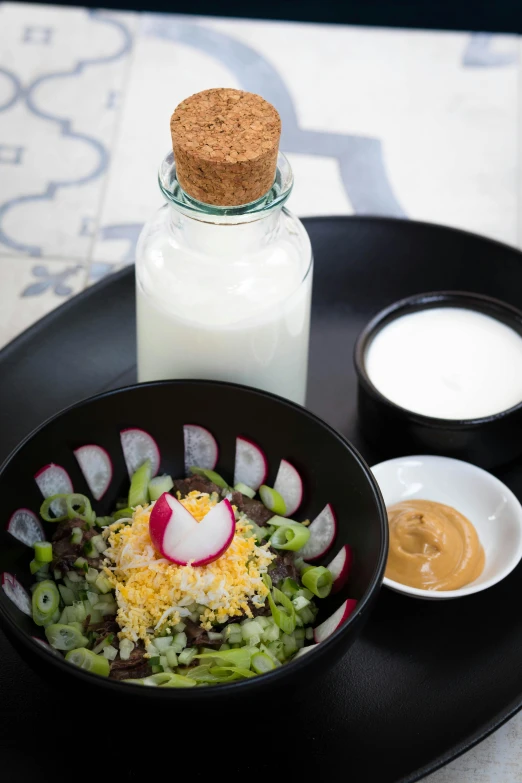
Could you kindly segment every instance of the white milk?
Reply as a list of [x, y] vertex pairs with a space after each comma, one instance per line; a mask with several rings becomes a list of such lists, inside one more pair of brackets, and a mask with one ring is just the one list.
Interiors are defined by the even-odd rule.
[[433, 417], [458, 420], [485, 417], [511, 408], [522, 401], [522, 337], [510, 327], [495, 319], [479, 312], [460, 308], [440, 307], [420, 311], [397, 318], [378, 332], [368, 348], [365, 360], [367, 373], [374, 386], [389, 400], [411, 411]]
[[301, 404], [305, 401], [312, 278], [311, 248], [306, 232], [298, 220], [285, 210], [278, 210], [259, 220], [231, 225], [221, 225], [171, 213], [166, 205], [146, 229], [138, 246], [136, 267], [137, 285], [138, 381], [178, 378], [214, 379], [242, 383], [279, 394]]

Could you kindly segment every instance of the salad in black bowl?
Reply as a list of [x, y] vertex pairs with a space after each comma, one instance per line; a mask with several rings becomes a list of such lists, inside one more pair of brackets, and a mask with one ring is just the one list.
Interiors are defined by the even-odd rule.
[[213, 686], [246, 688], [311, 666], [343, 652], [353, 640], [381, 583], [387, 551], [387, 520], [374, 477], [353, 448], [325, 424], [301, 408], [273, 396], [230, 384], [190, 381], [141, 385], [99, 396], [66, 410], [31, 435], [8, 460], [0, 473], [0, 487], [10, 485], [21, 505], [10, 508], [4, 537], [11, 562], [3, 573], [0, 612], [6, 631], [30, 662], [104, 680], [112, 687], [152, 686], [155, 691]]

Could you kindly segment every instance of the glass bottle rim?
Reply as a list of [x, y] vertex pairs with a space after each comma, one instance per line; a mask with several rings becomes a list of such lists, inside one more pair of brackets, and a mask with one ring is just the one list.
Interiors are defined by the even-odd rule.
[[226, 206], [213, 205], [198, 201], [184, 191], [178, 181], [174, 156], [171, 150], [161, 162], [158, 173], [158, 181], [160, 189], [165, 199], [182, 212], [191, 217], [202, 219], [206, 217], [223, 218], [231, 217], [251, 219], [256, 216], [262, 217], [277, 207], [281, 207], [286, 202], [293, 188], [293, 174], [289, 161], [282, 152], [278, 152], [275, 180], [269, 191], [257, 200], [244, 205]]

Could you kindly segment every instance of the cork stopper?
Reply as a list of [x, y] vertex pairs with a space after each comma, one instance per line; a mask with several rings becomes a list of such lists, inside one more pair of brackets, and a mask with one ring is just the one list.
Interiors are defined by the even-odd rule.
[[218, 88], [196, 93], [179, 104], [171, 117], [171, 133], [178, 181], [187, 194], [204, 203], [221, 206], [237, 206], [257, 200], [270, 190], [275, 178], [281, 123], [279, 114], [273, 106], [258, 95], [236, 89]]

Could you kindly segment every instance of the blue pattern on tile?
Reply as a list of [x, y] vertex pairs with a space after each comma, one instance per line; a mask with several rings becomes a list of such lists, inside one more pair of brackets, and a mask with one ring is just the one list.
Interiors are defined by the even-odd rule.
[[101, 227], [100, 232], [100, 236], [101, 240], [126, 240], [128, 244], [127, 249], [125, 253], [120, 260], [125, 264], [133, 263], [135, 259], [135, 249], [143, 224], [139, 223], [115, 224]]
[[10, 109], [17, 101], [23, 93], [23, 89], [19, 79], [18, 79], [17, 75], [0, 66], [0, 74], [6, 77], [11, 82], [12, 88], [12, 94], [4, 104], [0, 104], [0, 112]]
[[17, 145], [8, 145], [0, 143], [0, 164], [18, 165], [22, 163], [23, 154], [25, 148]]
[[38, 281], [30, 284], [22, 291], [21, 296], [26, 297], [38, 296], [49, 290], [53, 290], [56, 295], [65, 297], [69, 296], [73, 293], [73, 289], [64, 282], [71, 276], [75, 275], [84, 268], [80, 265], [76, 265], [54, 273], [49, 270], [47, 266], [39, 265], [32, 268], [32, 272], [35, 277], [39, 278]]
[[119, 59], [127, 54], [132, 47], [132, 34], [122, 22], [104, 16], [98, 11], [89, 11], [89, 15], [93, 21], [113, 26], [120, 32], [123, 40], [121, 46], [115, 53], [104, 57], [81, 60], [70, 70], [44, 74], [35, 79], [25, 91], [26, 106], [35, 116], [58, 125], [62, 136], [68, 137], [89, 145], [96, 153], [97, 163], [92, 171], [80, 178], [50, 182], [43, 193], [18, 196], [0, 204], [0, 242], [8, 247], [31, 256], [42, 256], [42, 247], [20, 243], [7, 235], [2, 226], [3, 220], [8, 211], [25, 203], [46, 200], [52, 200], [59, 189], [74, 186], [80, 186], [97, 178], [104, 172], [108, 165], [109, 155], [104, 146], [96, 139], [74, 131], [71, 119], [52, 115], [39, 108], [34, 99], [35, 92], [43, 84], [50, 81], [76, 77], [91, 65], [102, 65]]
[[486, 33], [472, 33], [470, 37], [462, 58], [462, 65], [465, 67], [499, 67], [516, 64], [518, 61], [518, 55], [516, 51], [508, 52], [496, 52], [491, 49], [495, 36], [494, 34]]
[[46, 45], [51, 43], [54, 31], [52, 27], [36, 26], [29, 25], [25, 27], [22, 39], [23, 43]]
[[281, 141], [281, 148], [286, 152], [336, 157], [339, 162], [341, 177], [347, 194], [356, 213], [405, 217], [405, 213], [394, 193], [386, 172], [381, 141], [376, 138], [325, 132], [303, 130], [299, 126], [291, 95], [277, 70], [254, 49], [226, 34], [179, 18], [158, 14], [144, 14], [144, 33], [195, 47], [218, 59], [233, 72], [243, 89], [260, 94], [276, 106], [281, 116], [283, 129]]

